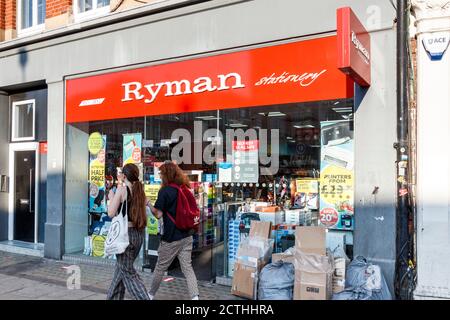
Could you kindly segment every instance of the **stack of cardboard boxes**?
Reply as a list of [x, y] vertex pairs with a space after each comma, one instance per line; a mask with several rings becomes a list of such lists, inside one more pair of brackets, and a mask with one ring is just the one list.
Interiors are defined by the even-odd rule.
[[231, 294], [250, 299], [257, 299], [258, 282], [259, 274], [263, 267], [269, 262], [273, 249], [273, 240], [270, 240], [270, 236], [272, 227], [270, 222], [252, 221], [250, 230], [249, 237], [240, 243], [235, 260]]
[[327, 300], [331, 298], [333, 286], [332, 279], [333, 279], [334, 263], [331, 252], [326, 250], [326, 229], [322, 227], [296, 227], [296, 243], [294, 264], [295, 268], [294, 300]]

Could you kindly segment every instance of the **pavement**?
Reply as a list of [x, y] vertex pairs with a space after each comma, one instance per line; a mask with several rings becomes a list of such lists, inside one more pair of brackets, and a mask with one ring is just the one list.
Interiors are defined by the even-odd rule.
[[[107, 290], [111, 282], [114, 269], [114, 265], [80, 263], [74, 264], [67, 262], [0, 251], [0, 300], [105, 300]], [[163, 282], [154, 300], [188, 300], [186, 280], [182, 278], [166, 277], [169, 281]], [[203, 281], [199, 281], [200, 300], [239, 300], [241, 299], [230, 294], [230, 287]], [[146, 269], [144, 271], [138, 270], [147, 288], [151, 285], [152, 274], [150, 270]], [[131, 299], [127, 292], [124, 298]]]

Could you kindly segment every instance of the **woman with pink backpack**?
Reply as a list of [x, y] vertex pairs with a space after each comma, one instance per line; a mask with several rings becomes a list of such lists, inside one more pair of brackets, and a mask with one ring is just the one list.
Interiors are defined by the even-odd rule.
[[193, 235], [199, 223], [200, 213], [193, 195], [190, 189], [189, 179], [175, 163], [167, 161], [159, 168], [162, 181], [162, 187], [159, 192], [154, 206], [148, 203], [152, 213], [157, 218], [163, 218], [164, 229], [160, 244], [158, 251], [158, 259], [154, 272], [150, 291], [149, 292], [150, 299], [153, 299], [160, 285], [164, 275], [175, 258], [178, 257], [182, 271], [185, 276], [187, 282], [189, 294], [192, 300], [199, 300], [199, 294], [196, 276], [193, 269], [191, 259], [193, 243]]

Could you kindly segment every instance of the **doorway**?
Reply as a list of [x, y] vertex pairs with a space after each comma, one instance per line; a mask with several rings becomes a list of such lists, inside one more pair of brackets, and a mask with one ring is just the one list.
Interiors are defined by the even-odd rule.
[[39, 143], [23, 143], [11, 144], [9, 153], [10, 161], [11, 185], [11, 191], [9, 197], [9, 240], [14, 240], [32, 243], [38, 243], [39, 209], [38, 197], [39, 191], [39, 155], [38, 157]]

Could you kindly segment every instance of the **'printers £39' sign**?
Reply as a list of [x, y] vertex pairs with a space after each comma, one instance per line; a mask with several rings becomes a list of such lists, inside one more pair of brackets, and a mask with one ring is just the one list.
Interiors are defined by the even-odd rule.
[[145, 67], [82, 78], [66, 80], [66, 122], [77, 122], [156, 115], [193, 112], [255, 106], [347, 98], [353, 96], [352, 82], [336, 68], [336, 36], [322, 38], [202, 58]]

